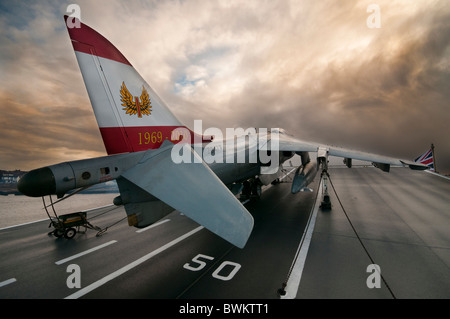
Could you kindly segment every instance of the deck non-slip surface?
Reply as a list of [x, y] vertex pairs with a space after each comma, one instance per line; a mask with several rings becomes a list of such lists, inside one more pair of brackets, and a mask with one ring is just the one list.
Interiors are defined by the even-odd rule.
[[[244, 204], [255, 218], [255, 226], [249, 241], [244, 249], [236, 248], [176, 211], [165, 217], [160, 224], [139, 233], [122, 221], [99, 238], [93, 229], [70, 240], [48, 236], [48, 221], [0, 230], [0, 298], [106, 298], [255, 299], [279, 299], [277, 291], [286, 280], [313, 208], [320, 179], [319, 174], [310, 186], [314, 191], [291, 195], [289, 182], [265, 188], [261, 198]], [[294, 298], [450, 298], [450, 180], [429, 173], [400, 168], [391, 168], [390, 174], [370, 168], [331, 168], [328, 189], [332, 203], [331, 211], [318, 211], [313, 232], [298, 291]], [[368, 288], [367, 279], [373, 273], [366, 270], [371, 263], [380, 266], [382, 279], [380, 288]], [[117, 209], [96, 219], [96, 224], [102, 227], [125, 217], [122, 207]], [[81, 276], [81, 287], [69, 287], [74, 274], [69, 265], [76, 265]]]

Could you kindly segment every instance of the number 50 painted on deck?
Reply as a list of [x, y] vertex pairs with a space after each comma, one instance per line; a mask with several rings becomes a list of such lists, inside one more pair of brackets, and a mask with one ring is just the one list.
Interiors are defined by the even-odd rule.
[[[232, 279], [242, 266], [237, 263], [229, 261], [223, 261], [217, 269], [213, 272], [212, 277], [220, 280], [227, 281]], [[187, 263], [183, 265], [183, 269], [184, 268], [191, 271], [199, 271], [203, 269], [207, 264], [206, 262], [201, 260], [202, 259], [210, 260], [214, 260], [214, 257], [209, 256], [201, 254], [197, 254], [192, 260], [191, 263]], [[232, 267], [232, 270], [226, 276], [218, 274], [227, 266]], [[194, 266], [190, 265], [194, 263]]]

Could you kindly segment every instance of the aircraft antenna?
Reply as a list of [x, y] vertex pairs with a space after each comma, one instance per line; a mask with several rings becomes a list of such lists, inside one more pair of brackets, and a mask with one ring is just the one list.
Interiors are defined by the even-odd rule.
[[435, 149], [434, 145], [432, 142], [431, 147], [433, 160], [434, 172], [438, 173], [436, 163], [435, 152], [434, 148]]

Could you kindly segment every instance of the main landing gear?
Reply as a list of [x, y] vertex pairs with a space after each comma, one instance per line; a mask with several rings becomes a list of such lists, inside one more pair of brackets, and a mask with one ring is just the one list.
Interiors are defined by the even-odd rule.
[[323, 182], [322, 193], [322, 199], [320, 207], [322, 211], [325, 210], [331, 210], [331, 202], [330, 197], [328, 193], [328, 182], [330, 175], [329, 177], [328, 168], [328, 148], [325, 148], [319, 147], [318, 152], [318, 160], [319, 166], [320, 164], [322, 168], [321, 179], [322, 184]]
[[243, 182], [243, 187], [240, 195], [240, 199], [243, 200], [247, 200], [253, 198], [260, 198], [262, 193], [262, 185], [261, 181], [257, 178], [247, 180]]
[[328, 170], [323, 170], [321, 176], [322, 181], [323, 185], [322, 192], [322, 199], [320, 207], [323, 210], [331, 210], [331, 202], [330, 197], [328, 193], [328, 181], [329, 175], [327, 171]]

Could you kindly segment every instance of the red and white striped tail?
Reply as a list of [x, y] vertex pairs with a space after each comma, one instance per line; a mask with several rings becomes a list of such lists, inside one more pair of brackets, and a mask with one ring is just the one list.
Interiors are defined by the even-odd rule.
[[80, 22], [80, 28], [70, 27], [66, 20], [70, 18], [65, 15], [65, 20], [72, 43], [105, 146], [108, 154], [112, 154], [141, 151], [149, 149], [159, 148], [166, 139], [176, 143], [182, 139], [181, 130], [179, 134], [177, 128], [187, 129], [171, 112], [167, 106], [139, 74], [131, 64], [116, 47], [100, 34], [88, 26]]

